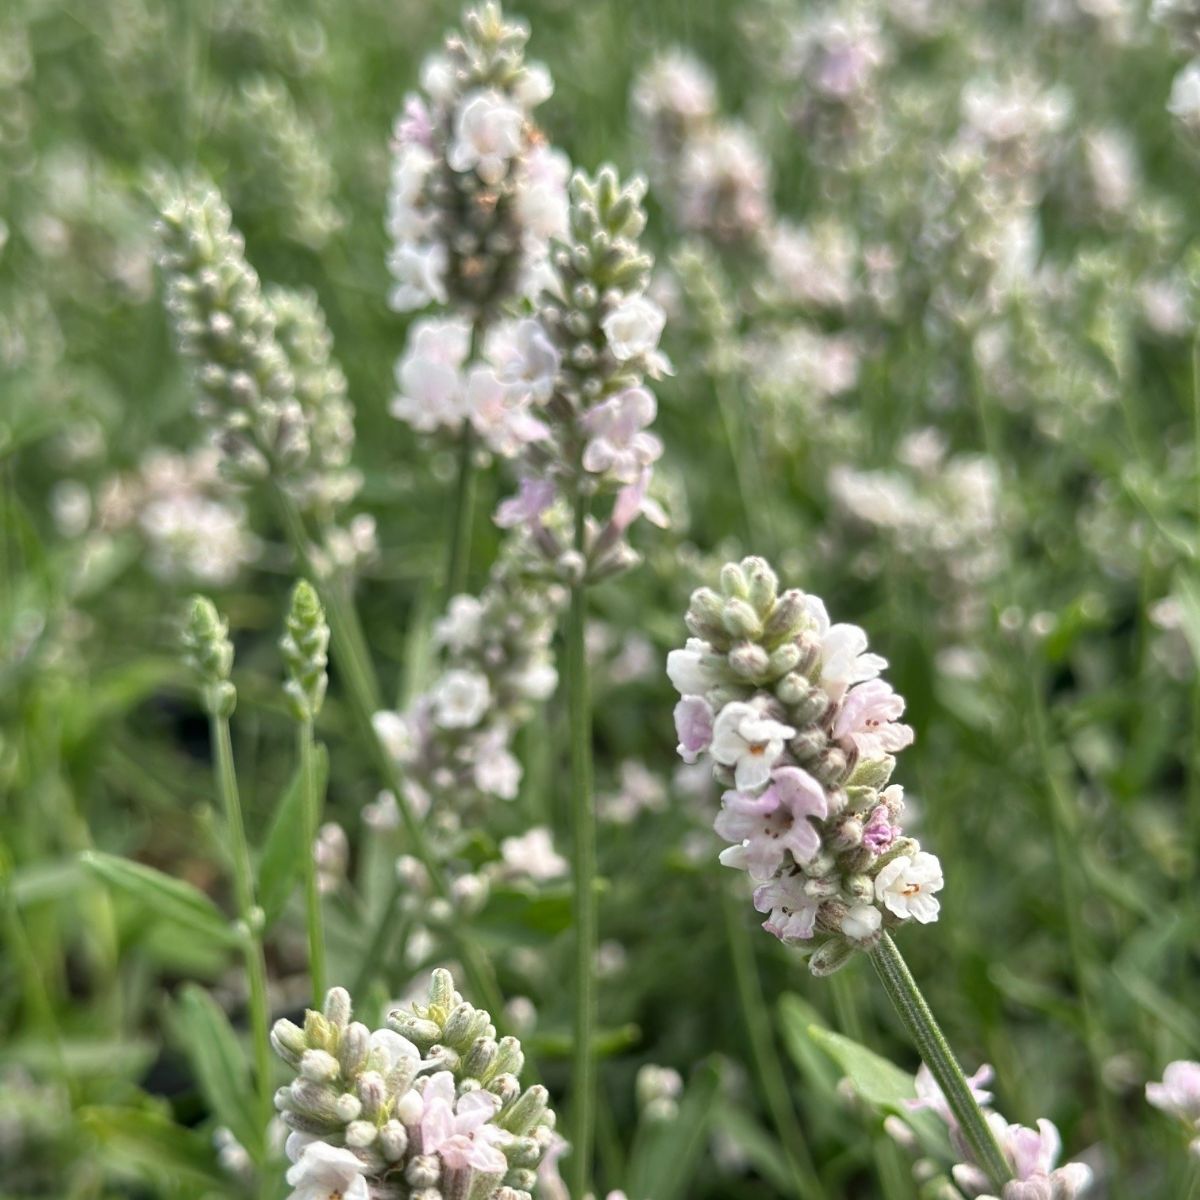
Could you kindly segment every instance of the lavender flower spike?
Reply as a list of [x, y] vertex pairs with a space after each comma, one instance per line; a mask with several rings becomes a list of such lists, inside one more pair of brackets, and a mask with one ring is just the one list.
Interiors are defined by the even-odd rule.
[[668, 656], [667, 672], [682, 697], [675, 710], [680, 756], [691, 763], [707, 753], [717, 779], [727, 787], [714, 828], [729, 844], [720, 862], [750, 875], [756, 909], [767, 916], [763, 927], [783, 941], [808, 949], [813, 973], [826, 974], [844, 964], [853, 950], [874, 948], [883, 933], [911, 920], [927, 923], [937, 920], [943, 877], [938, 859], [901, 831], [903, 789], [889, 783], [897, 753], [913, 741], [912, 729], [900, 722], [905, 702], [881, 676], [887, 661], [869, 651], [865, 633], [856, 626], [832, 623], [821, 600], [793, 589], [780, 593], [776, 576], [764, 559], [750, 558], [721, 570], [720, 591], [703, 588], [694, 593], [686, 618], [692, 639]]

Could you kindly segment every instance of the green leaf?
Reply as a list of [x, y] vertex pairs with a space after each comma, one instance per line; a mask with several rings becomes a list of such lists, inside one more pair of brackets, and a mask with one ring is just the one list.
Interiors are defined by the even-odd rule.
[[[298, 769], [281, 797], [266, 838], [260, 858], [258, 876], [258, 901], [264, 913], [267, 929], [277, 920], [283, 911], [301, 872], [305, 854], [311, 852], [304, 844], [306, 823], [301, 775]], [[327, 784], [329, 769], [328, 755], [324, 746], [318, 743], [314, 748], [313, 762], [318, 803], [323, 801]]]
[[899, 1112], [905, 1111], [905, 1103], [916, 1095], [912, 1076], [895, 1065], [852, 1039], [816, 1025], [808, 1027], [808, 1036], [836, 1062], [863, 1099], [877, 1107]]
[[61, 899], [75, 892], [82, 881], [78, 862], [73, 859], [53, 860], [23, 866], [15, 870], [7, 882], [12, 896], [19, 908]]
[[210, 1192], [223, 1196], [229, 1194], [229, 1180], [218, 1171], [212, 1149], [206, 1137], [176, 1124], [162, 1110], [98, 1106], [80, 1109], [79, 1119], [95, 1141], [95, 1158], [110, 1174], [125, 1178], [132, 1176], [149, 1177], [158, 1181], [174, 1195], [181, 1184], [189, 1186], [188, 1195]]
[[95, 851], [86, 851], [79, 856], [82, 863], [105, 883], [135, 902], [148, 921], [163, 920], [170, 921], [221, 945], [236, 946], [241, 941], [236, 929], [205, 894], [187, 882], [169, 876], [153, 868], [117, 856]]
[[41, 1037], [26, 1037], [11, 1042], [0, 1050], [0, 1065], [17, 1064], [36, 1074], [51, 1075], [63, 1065], [71, 1077], [119, 1078], [133, 1080], [139, 1078], [152, 1063], [157, 1053], [157, 1044], [149, 1039], [134, 1039], [69, 1037], [58, 1041]]
[[263, 1131], [252, 1102], [254, 1091], [251, 1070], [244, 1051], [225, 1013], [205, 990], [190, 983], [181, 991], [174, 1027], [183, 1044], [202, 1092], [218, 1122], [229, 1128], [256, 1161], [261, 1160]]
[[941, 1121], [927, 1109], [912, 1111], [906, 1103], [916, 1096], [913, 1076], [896, 1065], [850, 1038], [814, 1024], [807, 1028], [809, 1038], [835, 1061], [862, 1099], [878, 1109], [898, 1116], [911, 1126], [926, 1146], [943, 1156], [949, 1153], [946, 1131]]
[[787, 1159], [780, 1141], [750, 1116], [744, 1107], [733, 1103], [719, 1103], [713, 1112], [713, 1124], [725, 1134], [753, 1169], [767, 1181], [779, 1195], [790, 1195], [795, 1189], [795, 1182], [787, 1167]]

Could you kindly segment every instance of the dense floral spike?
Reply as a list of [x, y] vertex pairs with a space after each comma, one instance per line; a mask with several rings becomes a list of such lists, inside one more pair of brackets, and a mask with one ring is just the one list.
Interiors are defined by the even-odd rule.
[[[496, 510], [497, 524], [528, 529], [540, 549], [568, 577], [602, 578], [630, 564], [634, 557], [625, 540], [626, 529], [643, 513], [662, 524], [662, 511], [646, 496], [652, 465], [661, 455], [661, 442], [648, 430], [656, 415], [656, 401], [644, 382], [671, 369], [657, 346], [666, 319], [660, 306], [645, 294], [653, 261], [638, 245], [646, 220], [642, 204], [646, 185], [639, 177], [622, 185], [613, 168], [604, 166], [593, 179], [579, 172], [572, 178], [569, 235], [552, 251], [550, 283], [540, 296], [538, 313], [517, 328], [517, 354], [506, 372], [514, 388], [538, 404], [547, 432], [524, 449], [520, 491]], [[577, 562], [557, 527], [567, 506], [555, 504], [578, 493], [590, 496], [616, 494], [605, 521], [589, 520], [584, 563]]]
[[[1013, 1178], [1002, 1187], [998, 1196], [986, 1175], [974, 1161], [970, 1148], [943, 1094], [927, 1068], [920, 1068], [915, 1081], [917, 1099], [907, 1103], [912, 1110], [928, 1109], [946, 1123], [952, 1146], [962, 1160], [951, 1170], [960, 1193], [975, 1200], [1073, 1200], [1086, 1194], [1093, 1179], [1092, 1170], [1083, 1163], [1071, 1162], [1058, 1167], [1062, 1146], [1058, 1129], [1048, 1120], [1039, 1118], [1036, 1129], [1009, 1123], [1003, 1116], [989, 1108], [993, 1096], [983, 1088], [992, 1078], [992, 1068], [985, 1063], [968, 1082], [994, 1133], [998, 1144], [1012, 1170]], [[959, 1195], [951, 1187], [946, 1196]]]
[[429, 690], [417, 698], [405, 713], [379, 712], [375, 718], [378, 734], [403, 768], [410, 801], [421, 812], [436, 806], [442, 817], [475, 813], [495, 798], [514, 799], [520, 782], [521, 766], [509, 747], [515, 731], [528, 719], [535, 705], [552, 694], [558, 682], [550, 644], [565, 597], [562, 587], [530, 572], [530, 547], [514, 536], [500, 553], [481, 596], [461, 595], [451, 598], [447, 612], [435, 625], [435, 639], [443, 651], [440, 675]]
[[474, 321], [525, 290], [545, 252], [547, 237], [559, 233], [565, 213], [563, 191], [567, 170], [564, 157], [546, 145], [531, 112], [553, 92], [547, 69], [523, 60], [529, 29], [521, 22], [505, 21], [498, 4], [489, 2], [464, 14], [464, 30], [447, 35], [442, 52], [427, 59], [421, 73], [423, 95], [410, 95], [396, 124], [387, 227], [394, 244], [388, 263], [395, 281], [390, 300], [393, 309], [409, 312], [434, 302], [468, 311]]
[[276, 1052], [297, 1073], [294, 1082], [278, 1091], [275, 1102], [290, 1133], [285, 1150], [293, 1165], [286, 1175], [296, 1200], [339, 1192], [342, 1196], [394, 1200], [530, 1200], [538, 1165], [551, 1143], [555, 1120], [545, 1088], [535, 1085], [522, 1091], [518, 1078], [525, 1059], [519, 1042], [510, 1036], [498, 1039], [489, 1014], [463, 1001], [447, 971], [434, 971], [427, 1004], [390, 1013], [387, 1027], [374, 1030], [351, 1020], [351, 996], [342, 988], [330, 990], [322, 1012], [308, 1011], [303, 1027], [286, 1020], [277, 1021], [270, 1036]]
[[212, 601], [201, 595], [192, 598], [182, 631], [181, 638], [187, 665], [194, 671], [201, 689], [204, 706], [210, 716], [228, 717], [233, 711], [236, 704], [236, 690], [230, 680], [234, 654], [227, 623], [220, 615]]
[[215, 188], [199, 179], [174, 187], [160, 183], [160, 259], [167, 283], [166, 302], [183, 355], [191, 360], [202, 397], [197, 412], [211, 426], [229, 472], [242, 482], [271, 477], [325, 525], [337, 507], [354, 496], [360, 479], [349, 465], [353, 444], [353, 424], [343, 373], [330, 357], [331, 341], [324, 317], [311, 293], [272, 289], [264, 293], [258, 277], [245, 258], [242, 238], [232, 225], [230, 211]]
[[344, 223], [334, 200], [337, 180], [328, 154], [328, 142], [299, 110], [283, 79], [259, 74], [243, 82], [231, 106], [229, 122], [237, 165], [236, 183], [231, 192], [238, 210], [274, 214], [288, 237], [315, 248], [321, 248]]
[[295, 585], [280, 647], [287, 667], [289, 678], [285, 686], [286, 696], [296, 718], [303, 721], [312, 721], [321, 709], [328, 683], [327, 669], [330, 632], [322, 605], [314, 588], [308, 581], [302, 580]]
[[636, 79], [632, 92], [634, 116], [649, 149], [655, 191], [667, 198], [679, 227], [690, 232], [705, 234], [724, 244], [747, 244], [761, 234], [771, 220], [770, 165], [751, 131], [742, 125], [717, 119], [715, 85], [707, 69], [691, 56], [674, 49], [655, 59]]
[[887, 661], [868, 651], [866, 634], [856, 626], [831, 623], [821, 600], [794, 589], [779, 593], [777, 577], [763, 559], [749, 558], [722, 568], [719, 592], [704, 587], [693, 594], [686, 621], [693, 638], [668, 656], [667, 672], [682, 697], [675, 710], [680, 756], [690, 763], [707, 753], [719, 781], [727, 786], [715, 828], [731, 844], [720, 856], [724, 864], [747, 871], [755, 886], [754, 905], [769, 917], [763, 926], [781, 940], [817, 951], [810, 963], [815, 973], [827, 973], [845, 963], [849, 949], [874, 947], [881, 933], [912, 919], [926, 923], [937, 919], [942, 876], [939, 860], [902, 832], [903, 791], [889, 782], [897, 752], [912, 743], [912, 729], [899, 722], [905, 701], [879, 676]]

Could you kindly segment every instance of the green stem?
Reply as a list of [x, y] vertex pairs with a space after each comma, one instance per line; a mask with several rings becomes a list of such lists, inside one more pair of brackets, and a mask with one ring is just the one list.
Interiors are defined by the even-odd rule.
[[457, 480], [452, 511], [452, 520], [445, 579], [445, 601], [465, 590], [469, 566], [476, 474], [474, 464], [474, 431], [469, 421], [464, 420], [459, 442]]
[[[571, 1084], [572, 1152], [569, 1162], [572, 1196], [584, 1197], [590, 1189], [596, 1084], [593, 1040], [596, 1002], [594, 973], [597, 938], [597, 918], [595, 889], [596, 841], [592, 791], [592, 731], [585, 637], [586, 615], [586, 583], [581, 580], [573, 585], [566, 628], [566, 673], [571, 775], [575, 940], [575, 1010], [573, 1060]], [[577, 490], [575, 497], [575, 550], [581, 555], [585, 552], [586, 500]]]
[[249, 992], [249, 1012], [259, 1106], [265, 1130], [274, 1113], [269, 1036], [269, 1016], [266, 967], [262, 941], [262, 919], [255, 902], [251, 860], [244, 825], [233, 756], [228, 718], [214, 715], [211, 720], [211, 736], [215, 755], [214, 768], [217, 790], [221, 800], [229, 835], [238, 913], [242, 927], [243, 947]]
[[870, 957], [896, 1011], [924, 1062], [940, 1088], [977, 1163], [998, 1189], [1012, 1179], [1012, 1171], [946, 1039], [894, 941], [885, 933]]
[[[378, 687], [365, 647], [356, 613], [340, 582], [313, 568], [310, 543], [299, 512], [284, 491], [276, 486], [273, 491], [292, 548], [308, 571], [323, 601], [330, 627], [338, 675], [360, 734], [369, 748], [383, 783], [395, 796], [406, 843], [423, 866], [438, 897], [453, 902], [445, 872], [407, 798], [399, 769], [374, 730], [373, 716], [381, 708]], [[455, 927], [451, 935], [476, 1003], [488, 1009], [498, 1023], [502, 1018], [503, 1000], [488, 957], [464, 929]]]
[[298, 734], [301, 781], [305, 829], [305, 871], [306, 917], [309, 952], [309, 963], [314, 1009], [320, 1011], [326, 989], [326, 954], [321, 902], [315, 853], [320, 819], [320, 798], [317, 792], [314, 764], [313, 722], [309, 718], [300, 724]]
[[825, 1200], [827, 1194], [819, 1178], [791, 1100], [777, 1050], [773, 1044], [773, 1023], [764, 998], [751, 944], [742, 923], [742, 902], [724, 885], [721, 889], [728, 943], [744, 1026], [760, 1088], [785, 1155], [795, 1194], [803, 1200]]

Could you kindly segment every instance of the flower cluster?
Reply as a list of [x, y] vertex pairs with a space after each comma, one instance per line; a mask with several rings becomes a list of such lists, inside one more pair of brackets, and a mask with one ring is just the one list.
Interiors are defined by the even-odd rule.
[[583, 563], [572, 560], [567, 575], [596, 579], [628, 566], [634, 560], [623, 534], [640, 514], [665, 523], [661, 510], [647, 497], [652, 465], [661, 456], [661, 443], [649, 429], [656, 415], [656, 400], [644, 382], [671, 369], [657, 345], [665, 323], [664, 310], [645, 293], [652, 263], [637, 243], [647, 220], [641, 204], [646, 186], [639, 178], [622, 185], [612, 167], [604, 167], [591, 179], [578, 172], [571, 181], [569, 235], [551, 252], [551, 281], [540, 297], [537, 314], [518, 327], [519, 358], [509, 374], [517, 388], [537, 403], [547, 434], [524, 448], [519, 494], [501, 504], [495, 518], [502, 527], [525, 527], [546, 557], [564, 567], [569, 556], [552, 512], [558, 499], [617, 493], [605, 521], [588, 520]]
[[635, 81], [632, 94], [633, 113], [649, 152], [655, 188], [668, 199], [679, 227], [691, 232], [703, 233], [723, 243], [743, 243], [752, 239], [766, 227], [772, 215], [769, 163], [751, 131], [739, 123], [721, 120], [717, 117], [715, 85], [705, 66], [677, 49], [658, 57], [647, 66]]
[[86, 486], [73, 480], [60, 482], [53, 499], [53, 515], [61, 531], [68, 536], [82, 533], [90, 526], [100, 538], [133, 529], [144, 540], [149, 571], [164, 581], [221, 586], [231, 582], [243, 566], [257, 559], [261, 547], [247, 528], [243, 507], [222, 488], [218, 470], [219, 456], [208, 447], [185, 455], [155, 447], [145, 455], [135, 470], [111, 476], [99, 484], [94, 501]]
[[220, 194], [206, 182], [193, 181], [178, 188], [160, 187], [160, 260], [167, 282], [166, 301], [182, 354], [192, 362], [201, 397], [196, 411], [212, 427], [227, 469], [240, 482], [270, 477], [288, 490], [297, 503], [324, 522], [356, 493], [360, 480], [349, 464], [355, 435], [343, 372], [331, 359], [331, 339], [322, 313], [312, 293], [262, 288], [258, 276], [245, 258], [243, 241]]
[[969, 1147], [941, 1090], [926, 1067], [921, 1067], [915, 1079], [917, 1098], [908, 1102], [911, 1110], [929, 1109], [946, 1123], [953, 1148], [964, 1160], [952, 1167], [953, 1180], [963, 1195], [980, 1200], [1072, 1200], [1086, 1193], [1092, 1181], [1092, 1170], [1083, 1163], [1073, 1162], [1058, 1166], [1062, 1148], [1061, 1137], [1055, 1125], [1047, 1119], [1039, 1119], [1036, 1129], [1009, 1123], [1003, 1116], [989, 1108], [992, 1096], [985, 1088], [992, 1078], [992, 1068], [985, 1064], [967, 1082], [1015, 1176], [996, 1195], [986, 1175], [973, 1160]]
[[1169, 1063], [1166, 1068], [1161, 1082], [1151, 1082], [1146, 1085], [1145, 1094], [1149, 1104], [1174, 1117], [1184, 1125], [1190, 1137], [1189, 1150], [1194, 1157], [1200, 1160], [1200, 1062], [1180, 1060]]
[[[994, 462], [985, 456], [963, 455], [946, 458], [946, 444], [935, 429], [924, 429], [908, 435], [897, 448], [898, 469], [869, 471], [839, 465], [830, 471], [827, 483], [835, 514], [853, 528], [869, 529], [887, 540], [895, 552], [910, 560], [921, 572], [939, 601], [938, 621], [947, 632], [961, 635], [979, 626], [985, 605], [982, 587], [997, 574], [1003, 559], [999, 472]], [[852, 560], [857, 572], [869, 577], [880, 573], [883, 559], [875, 542]], [[840, 555], [850, 538], [835, 538]]]
[[537, 1168], [553, 1137], [554, 1119], [545, 1089], [536, 1085], [522, 1091], [518, 1078], [525, 1059], [518, 1040], [509, 1036], [498, 1040], [489, 1014], [466, 1003], [456, 991], [448, 971], [434, 971], [427, 1004], [390, 1013], [388, 1027], [374, 1030], [351, 1019], [351, 996], [341, 987], [330, 990], [322, 1012], [308, 1011], [302, 1028], [287, 1020], [276, 1021], [270, 1037], [277, 1054], [297, 1073], [293, 1082], [276, 1093], [276, 1105], [291, 1132], [286, 1144], [292, 1200], [458, 1200], [530, 1200]]
[[282, 78], [270, 75], [256, 75], [243, 82], [231, 104], [228, 122], [235, 180], [231, 195], [240, 212], [274, 214], [287, 237], [315, 248], [321, 248], [344, 223], [334, 200], [338, 182], [328, 153], [328, 142], [301, 112]]
[[729, 844], [720, 861], [750, 874], [756, 909], [768, 915], [763, 927], [784, 942], [817, 949], [810, 966], [824, 974], [845, 962], [852, 948], [871, 948], [885, 931], [911, 919], [926, 923], [937, 919], [943, 877], [938, 859], [901, 831], [902, 787], [889, 784], [895, 753], [912, 743], [912, 729], [899, 722], [905, 702], [880, 675], [887, 661], [868, 651], [866, 634], [857, 626], [831, 623], [821, 600], [794, 589], [780, 593], [776, 576], [764, 559], [749, 558], [722, 568], [719, 592], [703, 587], [694, 593], [685, 619], [693, 638], [668, 656], [667, 672], [682, 697], [675, 709], [680, 754], [686, 763], [708, 755], [718, 781], [727, 786], [714, 828]]
[[566, 161], [544, 141], [530, 114], [552, 94], [552, 80], [544, 67], [523, 60], [528, 28], [522, 23], [505, 21], [498, 4], [488, 2], [464, 15], [464, 32], [448, 34], [441, 52], [426, 59], [421, 72], [423, 95], [410, 95], [395, 126], [387, 227], [394, 244], [388, 264], [395, 281], [389, 303], [398, 311], [418, 310], [433, 302], [467, 309], [476, 317], [527, 290], [551, 236], [560, 233], [565, 219]]
[[443, 651], [441, 672], [432, 686], [412, 703], [404, 714], [386, 711], [375, 714], [375, 726], [382, 741], [403, 768], [407, 798], [418, 811], [428, 811], [433, 803], [448, 804], [459, 817], [496, 798], [514, 799], [519, 787], [522, 767], [509, 748], [515, 730], [528, 719], [534, 705], [547, 698], [558, 684], [550, 647], [557, 616], [563, 602], [562, 588], [531, 575], [528, 569], [529, 552], [520, 539], [512, 539], [492, 568], [488, 584], [479, 597], [463, 594], [451, 599], [446, 613], [435, 625], [435, 640]]

